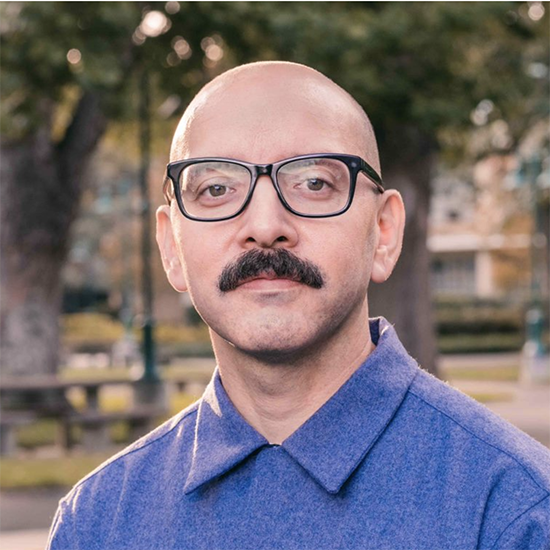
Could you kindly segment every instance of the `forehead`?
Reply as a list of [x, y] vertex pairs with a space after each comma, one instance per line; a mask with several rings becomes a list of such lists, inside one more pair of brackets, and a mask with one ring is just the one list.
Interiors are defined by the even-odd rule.
[[176, 136], [180, 143], [173, 149], [180, 158], [208, 156], [220, 156], [260, 163], [268, 163], [292, 156], [303, 154], [328, 152], [364, 155], [364, 142], [361, 135], [361, 121], [355, 108], [343, 92], [326, 86], [314, 79], [304, 78], [274, 78], [272, 74], [268, 79], [243, 79], [213, 93], [198, 105]]

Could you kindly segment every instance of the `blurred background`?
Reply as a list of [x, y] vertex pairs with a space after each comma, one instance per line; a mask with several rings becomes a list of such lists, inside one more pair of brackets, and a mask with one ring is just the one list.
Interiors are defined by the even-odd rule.
[[28, 529], [41, 529], [28, 545], [41, 545], [58, 499], [70, 486], [116, 450], [199, 397], [214, 367], [208, 332], [186, 295], [178, 295], [166, 282], [154, 240], [153, 210], [162, 202], [162, 186], [172, 134], [185, 107], [200, 88], [218, 74], [240, 63], [277, 59], [305, 63], [323, 72], [351, 93], [369, 114], [378, 137], [384, 181], [402, 193], [408, 214], [403, 255], [390, 281], [370, 288], [371, 315], [384, 315], [395, 325], [406, 347], [424, 368], [482, 402], [548, 446], [550, 442], [548, 331], [550, 192], [549, 89], [549, 4], [545, 2], [405, 3], [169, 2], [0, 2], [1, 77], [0, 250], [0, 390], [2, 397], [0, 448], [0, 539]]

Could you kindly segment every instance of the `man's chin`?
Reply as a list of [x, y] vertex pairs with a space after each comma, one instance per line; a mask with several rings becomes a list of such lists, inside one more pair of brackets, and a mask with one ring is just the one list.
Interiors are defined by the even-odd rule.
[[252, 349], [246, 350], [247, 354], [263, 364], [270, 365], [275, 367], [280, 366], [288, 366], [297, 362], [305, 355], [303, 347], [284, 348], [276, 347], [268, 348], [264, 346], [262, 349]]
[[[248, 339], [246, 341], [241, 338], [233, 338], [229, 335], [223, 336], [217, 333], [215, 334], [224, 341], [222, 345], [228, 345], [236, 352], [247, 356], [254, 359], [259, 362], [275, 366], [285, 366], [297, 362], [304, 356], [311, 355], [311, 351], [315, 346], [311, 339], [302, 334], [301, 338], [297, 333], [277, 338], [272, 334], [263, 338], [257, 337], [252, 340]], [[221, 351], [220, 347], [216, 345], [214, 338], [214, 347]]]

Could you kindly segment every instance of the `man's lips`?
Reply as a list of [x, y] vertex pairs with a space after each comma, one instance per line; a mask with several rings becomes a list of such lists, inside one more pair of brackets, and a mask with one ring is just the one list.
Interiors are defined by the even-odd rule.
[[273, 273], [263, 273], [258, 275], [246, 278], [239, 282], [238, 287], [246, 285], [249, 288], [280, 287], [294, 286], [301, 283], [294, 278], [286, 277], [280, 277]]

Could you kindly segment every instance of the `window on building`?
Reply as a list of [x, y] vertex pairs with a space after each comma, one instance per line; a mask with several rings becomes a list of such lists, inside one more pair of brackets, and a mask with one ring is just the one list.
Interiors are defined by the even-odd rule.
[[432, 263], [432, 281], [434, 290], [437, 294], [456, 295], [474, 295], [476, 290], [475, 267], [475, 259], [473, 254], [462, 255], [443, 255], [436, 257]]

